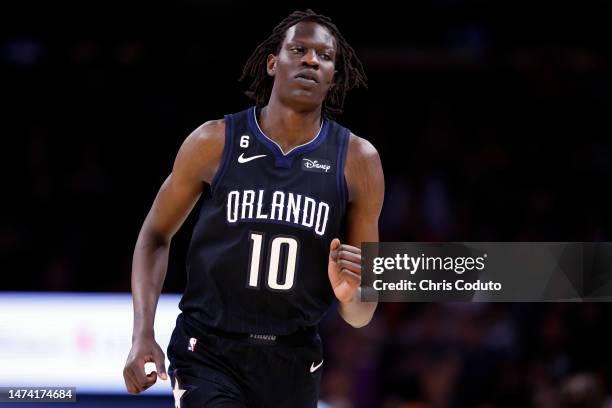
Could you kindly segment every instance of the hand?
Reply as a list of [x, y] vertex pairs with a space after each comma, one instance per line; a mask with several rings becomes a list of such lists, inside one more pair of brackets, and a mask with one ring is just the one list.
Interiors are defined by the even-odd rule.
[[336, 297], [341, 302], [346, 303], [351, 301], [361, 283], [361, 250], [356, 247], [340, 243], [339, 239], [336, 238], [331, 241], [328, 266], [328, 276]]
[[[146, 337], [134, 341], [126, 362], [123, 372], [124, 379], [128, 393], [137, 394], [147, 389], [156, 382], [158, 374], [162, 380], [166, 380], [167, 376], [165, 366], [165, 355], [160, 347], [156, 342], [153, 337]], [[152, 372], [146, 376], [144, 365], [148, 362], [154, 362], [157, 370]]]

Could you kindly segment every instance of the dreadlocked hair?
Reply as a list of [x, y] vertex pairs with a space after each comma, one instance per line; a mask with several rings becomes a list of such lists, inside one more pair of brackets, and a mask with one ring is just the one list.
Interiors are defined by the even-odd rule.
[[327, 28], [336, 39], [337, 49], [335, 63], [336, 67], [335, 84], [328, 92], [322, 107], [322, 116], [331, 117], [341, 114], [347, 92], [354, 88], [362, 86], [367, 88], [367, 78], [362, 65], [354, 50], [345, 39], [329, 17], [315, 13], [312, 9], [305, 11], [295, 11], [279, 23], [273, 30], [272, 34], [256, 48], [245, 64], [242, 75], [238, 81], [242, 81], [251, 78], [251, 82], [245, 94], [256, 102], [257, 107], [263, 107], [269, 100], [271, 93], [274, 79], [268, 75], [266, 66], [268, 54], [278, 54], [286, 33], [289, 28], [302, 21], [315, 22]]

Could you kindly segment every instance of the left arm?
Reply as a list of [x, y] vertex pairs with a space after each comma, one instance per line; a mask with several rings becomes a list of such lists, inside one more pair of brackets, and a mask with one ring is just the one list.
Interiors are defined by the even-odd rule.
[[330, 255], [328, 269], [329, 278], [336, 296], [339, 300], [339, 314], [348, 323], [354, 327], [361, 327], [370, 323], [378, 302], [361, 302], [361, 242], [378, 242], [378, 221], [384, 198], [384, 177], [381, 163], [378, 153], [372, 144], [366, 140], [351, 134], [347, 154], [345, 173], [349, 195], [347, 213], [347, 242], [342, 245], [338, 239], [333, 240], [330, 247]]

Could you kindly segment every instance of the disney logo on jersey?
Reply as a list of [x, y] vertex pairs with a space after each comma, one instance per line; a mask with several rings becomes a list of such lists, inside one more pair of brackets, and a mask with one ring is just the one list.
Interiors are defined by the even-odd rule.
[[322, 159], [316, 159], [302, 158], [302, 170], [313, 172], [328, 173], [331, 168], [331, 161]]

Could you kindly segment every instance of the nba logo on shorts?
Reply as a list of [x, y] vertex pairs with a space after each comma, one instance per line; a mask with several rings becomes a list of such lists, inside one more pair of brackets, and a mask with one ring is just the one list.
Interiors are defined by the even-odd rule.
[[195, 347], [197, 343], [198, 340], [197, 339], [192, 337], [192, 338], [189, 339], [189, 346], [187, 348], [188, 350], [193, 352], [195, 351]]

